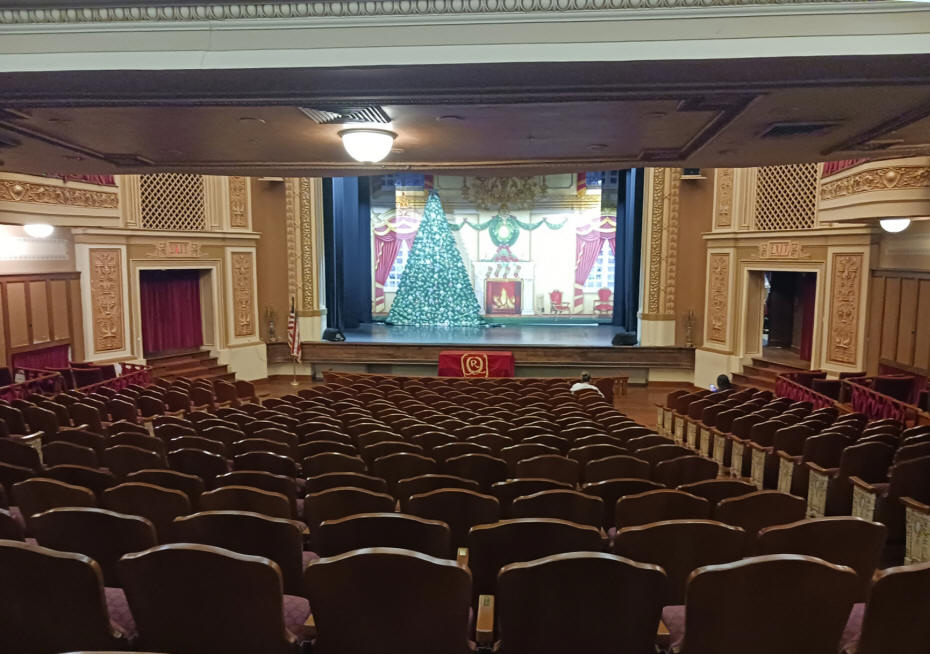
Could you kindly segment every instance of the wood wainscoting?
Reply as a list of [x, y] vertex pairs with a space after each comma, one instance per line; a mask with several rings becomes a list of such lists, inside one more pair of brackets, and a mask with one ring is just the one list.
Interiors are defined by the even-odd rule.
[[872, 273], [869, 303], [869, 317], [867, 335], [868, 350], [867, 369], [870, 374], [877, 374], [880, 362], [926, 375], [930, 369], [930, 273], [922, 272], [877, 270]]
[[0, 353], [4, 366], [10, 366], [13, 355], [24, 352], [62, 345], [71, 345], [71, 359], [79, 361], [84, 359], [80, 273], [69, 272], [26, 275], [0, 275], [0, 317], [2, 324], [0, 331]]

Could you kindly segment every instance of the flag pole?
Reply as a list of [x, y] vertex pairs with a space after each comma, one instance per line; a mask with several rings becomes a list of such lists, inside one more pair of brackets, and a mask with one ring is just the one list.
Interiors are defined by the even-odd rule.
[[299, 385], [297, 377], [297, 365], [301, 356], [301, 352], [298, 319], [296, 311], [296, 299], [292, 296], [288, 324], [288, 337], [290, 354], [293, 359], [293, 375], [290, 384], [293, 388]]
[[290, 383], [291, 387], [295, 387], [299, 385], [297, 378], [297, 356], [293, 356], [293, 377]]

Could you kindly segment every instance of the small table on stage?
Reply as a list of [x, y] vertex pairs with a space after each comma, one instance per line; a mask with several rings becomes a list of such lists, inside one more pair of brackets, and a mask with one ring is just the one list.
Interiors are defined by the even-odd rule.
[[508, 351], [443, 351], [439, 353], [438, 368], [438, 375], [442, 377], [513, 377], [515, 369], [513, 353]]

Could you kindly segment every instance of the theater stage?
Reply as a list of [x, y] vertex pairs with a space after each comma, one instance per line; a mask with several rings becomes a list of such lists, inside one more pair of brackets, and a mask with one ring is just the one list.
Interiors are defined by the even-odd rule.
[[[694, 362], [693, 348], [671, 347], [611, 346], [611, 340], [619, 328], [610, 325], [580, 324], [514, 325], [494, 327], [429, 327], [395, 326], [375, 323], [344, 331], [346, 342], [302, 341], [302, 362], [312, 364], [315, 378], [325, 370], [421, 375], [435, 374], [439, 353], [447, 349], [504, 350], [514, 352], [516, 376], [567, 376], [589, 370], [595, 375], [627, 375], [631, 384], [653, 381], [691, 381]], [[286, 343], [268, 344], [268, 364], [289, 363]]]

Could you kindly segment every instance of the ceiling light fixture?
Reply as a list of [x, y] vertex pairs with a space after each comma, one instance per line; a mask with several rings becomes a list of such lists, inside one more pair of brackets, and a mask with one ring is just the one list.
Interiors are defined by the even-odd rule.
[[52, 225], [43, 223], [33, 223], [24, 225], [23, 228], [27, 235], [34, 238], [46, 238], [54, 232], [54, 228]]
[[896, 233], [904, 231], [911, 223], [911, 218], [890, 218], [880, 220], [880, 225], [885, 232]]
[[397, 134], [385, 130], [366, 128], [353, 128], [344, 130], [338, 133], [348, 154], [357, 161], [365, 163], [377, 163], [384, 159], [390, 152]]

